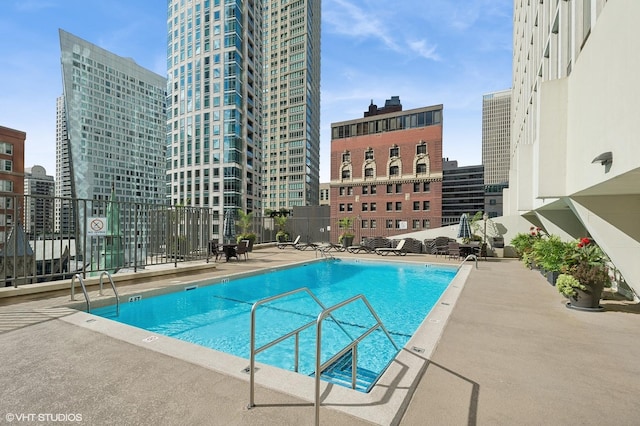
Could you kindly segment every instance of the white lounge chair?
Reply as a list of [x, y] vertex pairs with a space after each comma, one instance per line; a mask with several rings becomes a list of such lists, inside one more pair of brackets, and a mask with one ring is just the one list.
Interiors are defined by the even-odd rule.
[[289, 246], [293, 247], [295, 248], [298, 244], [300, 240], [301, 236], [299, 234], [293, 242], [281, 242], [277, 243], [277, 247], [280, 249], [283, 249]]
[[375, 250], [376, 254], [385, 256], [391, 253], [398, 255], [405, 256], [406, 254], [406, 250], [403, 250], [404, 245], [406, 240], [402, 238], [395, 248], [376, 248]]

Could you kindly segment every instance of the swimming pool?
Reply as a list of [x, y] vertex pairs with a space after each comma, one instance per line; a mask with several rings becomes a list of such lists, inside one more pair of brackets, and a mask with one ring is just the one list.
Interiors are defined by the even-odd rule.
[[[160, 334], [183, 340], [245, 358], [249, 358], [249, 331], [251, 306], [258, 300], [306, 286], [328, 307], [358, 294], [364, 294], [399, 347], [405, 345], [445, 290], [457, 272], [455, 267], [429, 265], [413, 263], [338, 260], [318, 262], [292, 268], [283, 269], [209, 286], [201, 286], [192, 290], [167, 294], [120, 305], [120, 317], [113, 318], [113, 307], [96, 308], [92, 313]], [[301, 293], [263, 305], [256, 313], [257, 346], [264, 344], [316, 318], [321, 309], [308, 295]], [[355, 337], [376, 322], [362, 303], [358, 302], [333, 313], [336, 321], [326, 321], [323, 325], [323, 362], [351, 341], [342, 328]], [[397, 351], [381, 331], [375, 331], [358, 348], [358, 370], [379, 375], [396, 355]], [[293, 337], [256, 356], [256, 361], [289, 370], [294, 369]], [[313, 326], [300, 334], [300, 373], [307, 375], [315, 370], [315, 330]]]

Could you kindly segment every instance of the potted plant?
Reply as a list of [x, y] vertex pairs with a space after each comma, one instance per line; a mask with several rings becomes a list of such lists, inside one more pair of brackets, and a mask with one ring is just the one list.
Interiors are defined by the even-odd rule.
[[[570, 301], [566, 306], [577, 309], [597, 311], [602, 309], [599, 304], [603, 288], [611, 285], [608, 267], [608, 257], [594, 241], [589, 238], [583, 238], [575, 244], [564, 269], [564, 273], [559, 276], [557, 282], [558, 291], [568, 297]], [[562, 285], [558, 284], [561, 280]]]
[[532, 252], [533, 259], [540, 268], [550, 284], [555, 285], [556, 280], [562, 269], [566, 265], [568, 257], [573, 249], [573, 244], [561, 240], [559, 236], [551, 235], [547, 238], [540, 238], [534, 241]]
[[523, 263], [528, 267], [532, 269], [536, 267], [533, 252], [533, 246], [535, 242], [545, 237], [545, 233], [541, 228], [532, 226], [530, 229], [529, 233], [517, 233], [511, 241], [511, 244], [515, 249]]
[[257, 237], [255, 233], [251, 232], [251, 228], [253, 223], [253, 212], [247, 213], [243, 210], [238, 210], [238, 221], [241, 229], [241, 233], [237, 237], [237, 243], [243, 240], [249, 240], [248, 251], [251, 252], [255, 241]]
[[339, 236], [338, 241], [345, 249], [353, 244], [353, 240], [355, 236], [352, 229], [352, 225], [354, 220], [352, 217], [344, 217], [338, 220], [338, 226], [342, 231]]
[[286, 242], [289, 238], [289, 233], [285, 229], [287, 221], [287, 215], [274, 215], [273, 218], [278, 228], [276, 235], [276, 242]]

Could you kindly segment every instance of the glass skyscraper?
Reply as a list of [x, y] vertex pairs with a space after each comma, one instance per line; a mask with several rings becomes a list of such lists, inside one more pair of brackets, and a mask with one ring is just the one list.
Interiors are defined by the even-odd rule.
[[167, 195], [172, 205], [211, 207], [214, 211], [213, 238], [220, 238], [223, 212], [240, 208], [248, 212], [261, 210], [262, 136], [262, 2], [258, 0], [249, 1], [233, 0], [170, 0], [168, 6], [167, 72]]
[[[113, 188], [116, 202], [134, 202], [148, 204], [166, 204], [165, 188], [166, 86], [166, 79], [138, 65], [131, 59], [118, 56], [60, 29], [60, 38], [63, 84], [63, 96], [58, 103], [57, 160], [57, 179], [64, 191], [57, 194], [79, 199], [99, 201], [96, 205], [110, 200]], [[145, 228], [134, 230], [134, 218], [129, 222], [121, 224], [125, 246], [134, 244], [134, 232], [140, 239], [146, 232]], [[85, 233], [84, 211], [80, 208], [74, 220], [81, 236]], [[59, 205], [57, 217], [62, 223], [56, 224], [56, 229], [70, 228], [65, 217], [65, 207]], [[104, 212], [88, 211], [87, 214], [104, 214]]]

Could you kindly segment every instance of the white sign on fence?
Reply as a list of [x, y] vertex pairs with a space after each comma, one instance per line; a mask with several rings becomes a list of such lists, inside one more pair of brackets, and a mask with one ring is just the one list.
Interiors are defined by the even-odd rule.
[[89, 217], [87, 221], [87, 236], [105, 236], [107, 232], [107, 217]]

